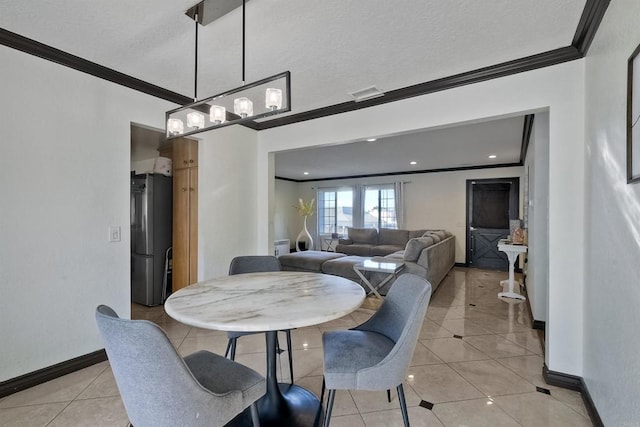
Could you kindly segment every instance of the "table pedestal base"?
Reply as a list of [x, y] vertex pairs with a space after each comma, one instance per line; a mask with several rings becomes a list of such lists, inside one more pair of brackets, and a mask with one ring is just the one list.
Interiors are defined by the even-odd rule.
[[526, 297], [520, 294], [513, 292], [500, 292], [498, 295], [498, 297], [502, 297], [515, 299], [526, 300]]
[[[311, 392], [299, 386], [287, 383], [278, 383], [276, 375], [276, 349], [277, 331], [266, 331], [267, 364], [266, 393], [257, 403], [260, 422], [260, 426], [265, 427], [275, 426], [308, 427], [315, 427], [321, 425], [323, 413], [319, 399]], [[253, 426], [249, 407], [244, 412], [233, 420], [228, 426]]]
[[272, 395], [268, 394], [258, 401], [258, 409], [261, 426], [307, 426], [309, 427], [321, 425], [322, 417], [322, 411], [319, 399], [311, 392], [299, 386], [286, 383], [278, 383], [280, 395]]
[[[268, 393], [257, 402], [260, 422], [261, 427], [279, 426], [304, 427], [319, 427], [322, 423], [323, 412], [318, 398], [311, 392], [299, 386], [286, 383], [279, 383], [279, 393]], [[232, 421], [225, 426], [227, 427], [252, 427], [253, 425], [249, 407], [243, 413], [239, 415]]]
[[503, 280], [499, 283], [504, 287], [504, 285], [508, 285], [508, 291], [498, 293], [498, 297], [510, 298], [515, 299], [526, 300], [526, 297], [514, 291], [515, 285], [517, 285], [520, 289], [520, 283], [516, 281], [511, 282], [511, 284], [509, 280]]

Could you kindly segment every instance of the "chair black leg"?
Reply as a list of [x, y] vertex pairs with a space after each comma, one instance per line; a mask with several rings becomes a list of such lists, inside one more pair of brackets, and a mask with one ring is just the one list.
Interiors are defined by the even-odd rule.
[[232, 340], [233, 339], [228, 339], [228, 341], [224, 356], [226, 359], [228, 356], [231, 348]]
[[409, 421], [407, 407], [405, 399], [405, 397], [402, 384], [397, 385], [397, 392], [399, 399], [402, 414], [405, 427], [409, 427]]
[[291, 383], [293, 386], [294, 382], [293, 368], [292, 353], [291, 332], [290, 330], [286, 330], [287, 349], [288, 353], [289, 361], [290, 375]]
[[336, 389], [331, 389], [330, 391], [329, 389], [328, 399], [325, 418], [324, 427], [329, 427], [332, 408], [334, 401]]
[[387, 389], [387, 397], [389, 404], [391, 401], [391, 394], [390, 389]]
[[323, 375], [322, 390], [321, 388], [320, 405], [322, 406], [324, 402], [324, 397], [326, 386], [324, 377]]
[[233, 338], [232, 337], [231, 342], [230, 359], [233, 360], [235, 360], [237, 338]]
[[250, 409], [253, 427], [259, 427], [260, 425], [259, 415], [256, 402], [255, 402], [250, 405]]

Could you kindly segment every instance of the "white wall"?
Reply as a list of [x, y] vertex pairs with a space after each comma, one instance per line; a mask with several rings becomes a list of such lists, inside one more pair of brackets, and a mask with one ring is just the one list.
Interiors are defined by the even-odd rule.
[[[299, 183], [279, 179], [275, 180], [274, 197], [274, 213], [273, 217], [274, 231], [274, 239], [289, 239], [293, 245], [298, 234], [302, 228], [302, 218], [293, 207], [297, 206], [298, 200], [302, 196], [298, 191]], [[305, 196], [305, 200], [309, 201], [310, 197]]]
[[[282, 150], [353, 141], [364, 136], [384, 135], [526, 112], [538, 112], [549, 108], [550, 122], [549, 177], [550, 181], [549, 200], [549, 323], [546, 362], [549, 369], [581, 376], [583, 357], [582, 352], [583, 340], [582, 313], [584, 269], [583, 242], [583, 217], [576, 214], [576, 208], [584, 204], [584, 124], [584, 61], [578, 60], [519, 74], [369, 108], [261, 131], [259, 135], [258, 174], [263, 180], [258, 206], [260, 210], [259, 245], [266, 250], [273, 239], [273, 228], [269, 214], [274, 199], [268, 191], [273, 180], [269, 160], [270, 154]], [[567, 250], [567, 242], [572, 242], [572, 250]]]
[[527, 293], [534, 320], [547, 321], [548, 277], [548, 226], [549, 208], [548, 204], [549, 184], [548, 154], [549, 148], [549, 114], [545, 112], [535, 114], [534, 124], [525, 163], [525, 170], [529, 170], [529, 198], [523, 202], [528, 204], [528, 216], [529, 238], [528, 247]]
[[202, 280], [228, 274], [229, 263], [233, 257], [240, 255], [251, 255], [259, 253], [257, 236], [257, 180], [256, 131], [238, 125], [234, 125], [199, 134], [198, 207], [198, 279]]
[[132, 155], [131, 159], [132, 163], [131, 171], [135, 169], [134, 165], [139, 162], [144, 162], [145, 160], [154, 159], [159, 156], [159, 151], [150, 147], [146, 145], [140, 145], [134, 144], [135, 140], [132, 140]]
[[164, 140], [165, 132], [158, 130], [154, 130], [132, 124], [131, 127], [131, 159], [132, 163], [149, 159], [154, 159], [159, 156], [159, 145]]
[[640, 2], [636, 0], [611, 1], [586, 60], [586, 203], [585, 298], [584, 321], [586, 334], [585, 341], [583, 377], [605, 426], [625, 426], [638, 425], [640, 414], [637, 398], [640, 387], [640, 337], [637, 331], [640, 299], [640, 184], [626, 184], [626, 94], [627, 60], [640, 41], [640, 27], [637, 20], [640, 15]]
[[[505, 177], [518, 177], [522, 185], [522, 167], [500, 168], [445, 172], [389, 176], [327, 181], [318, 181], [298, 183], [297, 191], [306, 201], [316, 196], [316, 188], [321, 187], [331, 187], [343, 185], [392, 183], [398, 181], [408, 182], [405, 186], [405, 203], [406, 229], [446, 229], [456, 236], [456, 263], [466, 263], [466, 180]], [[313, 236], [316, 231], [315, 217], [309, 224], [309, 230]], [[294, 236], [299, 232], [301, 225], [299, 225]]]
[[[163, 127], [165, 110], [175, 108], [172, 104], [8, 48], [0, 45], [2, 76], [0, 80], [0, 114], [2, 124], [0, 171], [0, 382], [5, 380], [104, 348], [95, 325], [94, 310], [99, 303], [109, 304], [123, 317], [130, 316], [130, 260], [129, 201], [130, 121], [145, 123], [159, 128]], [[108, 243], [109, 225], [121, 226], [122, 242]]]

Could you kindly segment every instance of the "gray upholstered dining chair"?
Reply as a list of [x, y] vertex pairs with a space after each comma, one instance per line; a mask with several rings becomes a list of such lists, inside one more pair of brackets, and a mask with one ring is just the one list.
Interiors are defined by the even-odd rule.
[[394, 387], [397, 391], [405, 426], [409, 426], [409, 421], [402, 383], [412, 358], [431, 295], [431, 284], [417, 275], [405, 274], [399, 277], [392, 286], [379, 310], [366, 322], [350, 330], [332, 331], [323, 333], [324, 361], [324, 379], [321, 400], [323, 401], [325, 386], [329, 391], [324, 427], [329, 427], [331, 413], [336, 390], [389, 390]]
[[109, 306], [101, 305], [96, 308], [96, 320], [104, 342], [108, 358], [130, 422], [134, 427], [157, 426], [223, 426], [250, 406], [254, 427], [259, 425], [256, 401], [266, 393], [266, 380], [252, 369], [207, 351], [198, 351], [182, 359], [162, 329], [154, 323], [144, 320], [133, 320], [121, 319]]
[[[277, 258], [273, 256], [239, 256], [232, 259], [229, 269], [229, 275], [243, 274], [248, 273], [281, 271], [281, 266]], [[240, 337], [258, 333], [256, 332], [227, 332], [228, 340], [227, 347], [225, 353], [225, 357], [230, 356], [231, 360], [235, 360], [235, 356], [237, 341]], [[293, 367], [292, 354], [291, 335], [290, 330], [285, 330], [289, 363], [291, 384], [293, 384]]]

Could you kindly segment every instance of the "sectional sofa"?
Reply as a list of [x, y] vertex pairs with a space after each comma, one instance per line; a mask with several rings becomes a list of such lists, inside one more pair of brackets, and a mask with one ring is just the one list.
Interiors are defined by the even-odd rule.
[[[335, 275], [358, 281], [358, 277], [353, 269], [354, 265], [368, 258], [381, 256], [404, 261], [405, 267], [400, 274], [411, 273], [426, 278], [432, 285], [434, 292], [455, 263], [455, 238], [450, 232], [443, 230], [410, 230], [372, 229], [359, 229], [351, 228], [347, 239], [341, 239], [336, 247], [336, 252], [306, 251], [280, 255], [279, 260], [283, 270], [316, 272]], [[382, 281], [386, 275], [376, 273], [365, 274], [374, 285]], [[383, 295], [393, 283], [393, 279], [380, 290]]]
[[336, 252], [349, 255], [372, 256], [384, 256], [405, 249], [406, 245], [411, 238], [420, 238], [428, 230], [402, 230], [382, 228], [379, 230], [371, 228], [348, 228], [348, 235], [347, 239], [340, 239], [336, 248]]

